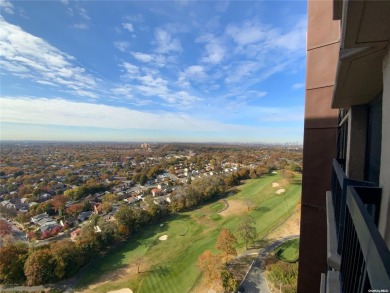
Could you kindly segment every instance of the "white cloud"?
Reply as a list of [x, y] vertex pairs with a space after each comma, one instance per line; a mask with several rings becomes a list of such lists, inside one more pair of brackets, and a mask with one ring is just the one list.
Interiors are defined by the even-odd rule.
[[139, 77], [140, 73], [140, 71], [138, 67], [132, 64], [127, 62], [124, 62], [120, 65], [126, 70], [126, 74], [123, 77], [130, 79], [135, 79]]
[[226, 11], [228, 9], [229, 5], [229, 0], [223, 0], [219, 1], [216, 1], [215, 6], [216, 11], [220, 13], [222, 13]]
[[295, 89], [300, 89], [305, 87], [305, 83], [296, 83], [292, 85], [292, 88]]
[[122, 52], [126, 52], [129, 48], [130, 47], [130, 43], [126, 41], [116, 41], [118, 42], [114, 42], [114, 47], [115, 47]]
[[77, 23], [79, 24], [74, 24], [73, 26], [74, 28], [84, 30], [89, 29], [89, 25], [85, 23]]
[[226, 50], [227, 50], [223, 44], [222, 38], [215, 37], [213, 34], [206, 34], [199, 36], [195, 41], [195, 42], [200, 43], [205, 43], [205, 50], [201, 59], [201, 62], [205, 63], [214, 64], [218, 64], [223, 61], [226, 55]]
[[86, 73], [85, 69], [74, 65], [75, 58], [62, 52], [45, 41], [24, 31], [20, 27], [10, 24], [0, 17], [0, 53], [2, 57], [1, 61], [3, 69], [16, 76], [43, 84], [43, 82], [60, 86], [66, 90], [75, 94], [83, 93], [83, 96], [92, 97], [96, 97], [94, 90], [96, 89], [98, 80], [91, 75]]
[[304, 115], [304, 108], [303, 106], [301, 107], [293, 107], [289, 108], [277, 107], [252, 107], [251, 111], [253, 111], [257, 116], [259, 121], [277, 122], [292, 121], [303, 121]]
[[79, 7], [76, 8], [79, 15], [86, 20], [89, 20], [87, 21], [91, 20], [91, 19], [86, 10], [86, 9]]
[[289, 27], [285, 30], [261, 23], [255, 19], [246, 21], [240, 25], [232, 24], [228, 25], [225, 31], [225, 35], [233, 39], [233, 40], [237, 45], [236, 52], [252, 56], [274, 52], [279, 49], [286, 51], [290, 51], [294, 52], [301, 51], [305, 48], [305, 42], [307, 26], [306, 15], [300, 19], [296, 25]]
[[[233, 128], [240, 129], [240, 126], [227, 125], [216, 121], [196, 119], [184, 114], [158, 111], [151, 112], [143, 112], [122, 107], [117, 107], [100, 104], [86, 103], [81, 103], [59, 99], [54, 99], [23, 97], [1, 97], [0, 102], [2, 111], [1, 122], [22, 123], [48, 125], [57, 125], [87, 127], [94, 127], [116, 129], [150, 129], [173, 130], [198, 131], [220, 131], [229, 127]], [[187, 94], [183, 93], [183, 98], [188, 98]]]
[[63, 5], [68, 5], [69, 4], [69, 0], [61, 0], [61, 3], [65, 4]]
[[163, 29], [159, 28], [156, 28], [155, 31], [154, 35], [155, 39], [155, 43], [157, 46], [156, 51], [163, 54], [171, 52], [181, 52], [182, 50], [181, 44], [179, 40], [174, 38], [172, 38], [171, 34], [167, 31]]
[[154, 60], [154, 56], [153, 55], [139, 52], [133, 52], [131, 53], [133, 57], [139, 61], [147, 63], [152, 62], [150, 61]]
[[226, 30], [226, 34], [233, 38], [233, 39], [238, 45], [243, 46], [253, 43], [256, 43], [260, 41], [260, 40], [264, 40], [267, 36], [267, 34], [265, 30], [258, 24], [252, 21], [245, 21], [242, 26], [231, 25], [227, 26]]
[[[124, 94], [131, 93], [132, 97], [137, 97], [136, 101], [138, 105], [140, 102], [139, 97], [146, 97], [149, 99], [153, 99], [155, 103], [165, 106], [181, 109], [186, 109], [196, 105], [194, 104], [202, 99], [187, 92], [182, 90], [178, 91], [170, 87], [169, 81], [161, 76], [159, 70], [155, 68], [137, 66], [127, 62], [123, 62], [120, 66], [125, 69], [125, 73], [122, 78], [126, 84], [126, 86], [121, 85], [117, 87], [117, 94]], [[197, 76], [202, 76], [202, 66], [191, 66], [188, 70], [188, 75], [194, 78]]]
[[252, 96], [252, 95], [258, 98], [261, 98], [267, 95], [268, 93], [265, 91], [256, 91], [252, 90], [247, 92], [246, 93], [246, 94]]
[[208, 76], [206, 72], [204, 67], [199, 65], [192, 65], [187, 68], [182, 72], [179, 74], [179, 78], [178, 83], [183, 87], [189, 87], [190, 85], [189, 80], [195, 81], [196, 82], [200, 82], [205, 80]]
[[133, 32], [134, 30], [134, 28], [132, 24], [130, 23], [122, 23], [122, 27], [130, 32]]
[[234, 68], [230, 69], [229, 70], [229, 75], [228, 73], [226, 77], [224, 82], [229, 83], [239, 82], [244, 78], [248, 77], [252, 77], [263, 65], [261, 63], [254, 61], [256, 62], [250, 61], [244, 61], [242, 62], [237, 62], [236, 64], [232, 64]]
[[12, 3], [8, 0], [0, 0], [0, 7], [1, 11], [5, 11], [3, 12], [10, 14], [14, 14], [14, 7]]
[[307, 23], [306, 17], [300, 20], [291, 30], [285, 33], [282, 33], [275, 37], [273, 44], [274, 45], [279, 47], [285, 49], [293, 51], [304, 50], [306, 45], [306, 41]]

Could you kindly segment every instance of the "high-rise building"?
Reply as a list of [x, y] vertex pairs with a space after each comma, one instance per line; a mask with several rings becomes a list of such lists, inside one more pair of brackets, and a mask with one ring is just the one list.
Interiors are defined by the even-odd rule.
[[315, 292], [371, 292], [368, 290], [390, 290], [390, 79], [390, 1], [364, 0], [308, 0], [307, 64], [302, 196], [300, 258], [298, 284], [298, 293]]

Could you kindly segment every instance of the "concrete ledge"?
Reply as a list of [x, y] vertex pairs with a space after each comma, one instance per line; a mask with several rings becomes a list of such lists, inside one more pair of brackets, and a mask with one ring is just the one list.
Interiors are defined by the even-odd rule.
[[334, 218], [334, 211], [332, 197], [332, 193], [329, 191], [327, 191], [326, 194], [327, 219], [327, 260], [328, 266], [334, 269], [334, 270], [339, 271], [341, 262], [341, 256], [337, 252], [337, 245], [336, 226]]

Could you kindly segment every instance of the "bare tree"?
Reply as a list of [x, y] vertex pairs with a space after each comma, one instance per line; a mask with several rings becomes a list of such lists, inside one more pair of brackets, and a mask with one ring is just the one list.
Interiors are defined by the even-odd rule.
[[141, 256], [136, 256], [133, 260], [133, 265], [137, 267], [137, 274], [141, 273], [140, 272], [140, 266], [145, 262], [145, 258]]

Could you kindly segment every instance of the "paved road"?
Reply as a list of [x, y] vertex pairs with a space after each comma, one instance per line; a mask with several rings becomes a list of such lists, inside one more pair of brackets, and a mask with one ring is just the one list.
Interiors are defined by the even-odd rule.
[[[0, 219], [5, 221], [9, 223], [11, 225], [12, 231], [11, 230], [12, 235], [16, 241], [20, 241], [23, 242], [28, 243], [25, 232], [22, 229], [23, 226], [16, 222], [17, 221], [5, 220], [7, 219], [0, 216]], [[1, 240], [0, 242], [0, 247], [1, 245]]]
[[298, 235], [293, 235], [281, 239], [273, 243], [267, 247], [259, 250], [258, 254], [253, 264], [242, 283], [241, 282], [240, 288], [245, 288], [245, 293], [270, 293], [264, 274], [261, 264], [263, 259], [267, 254], [286, 241], [292, 239], [299, 237]]

